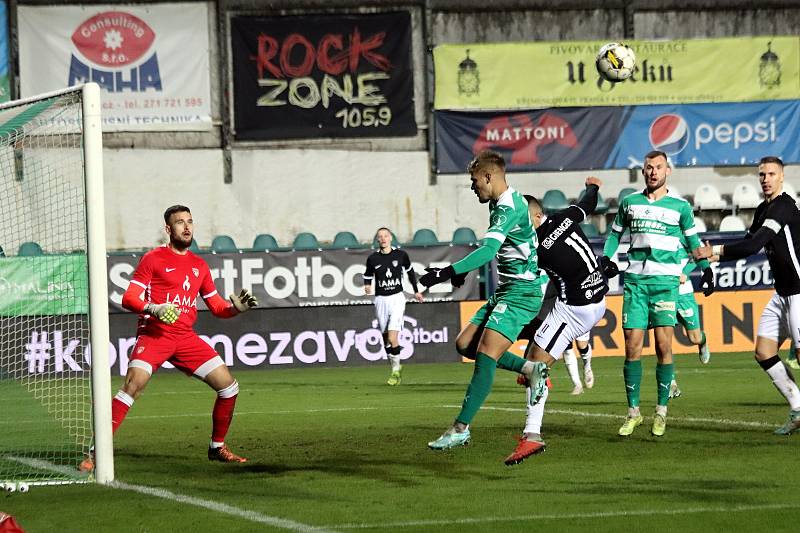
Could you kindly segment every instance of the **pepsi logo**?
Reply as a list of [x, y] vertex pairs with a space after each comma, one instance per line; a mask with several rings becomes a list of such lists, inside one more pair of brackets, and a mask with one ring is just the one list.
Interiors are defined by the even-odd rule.
[[96, 14], [80, 24], [73, 34], [71, 40], [79, 51], [90, 61], [98, 65], [109, 67], [119, 67], [133, 63], [140, 59], [151, 47], [155, 39], [155, 33], [147, 24], [139, 18], [129, 13], [113, 11]]
[[673, 155], [679, 153], [687, 146], [689, 139], [689, 128], [684, 118], [676, 114], [664, 114], [656, 118], [650, 126], [649, 133], [650, 142], [654, 149], [660, 150], [669, 155]]

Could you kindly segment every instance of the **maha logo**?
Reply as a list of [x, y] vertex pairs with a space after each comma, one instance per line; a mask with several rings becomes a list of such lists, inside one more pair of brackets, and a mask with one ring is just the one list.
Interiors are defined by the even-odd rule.
[[156, 35], [152, 28], [141, 19], [129, 13], [116, 11], [109, 11], [96, 14], [81, 23], [72, 35], [71, 40], [86, 62], [72, 54], [68, 84], [73, 85], [91, 81], [97, 83], [109, 92], [143, 92], [149, 89], [162, 91], [162, 85], [157, 57], [154, 50], [148, 59], [144, 57], [153, 47]]
[[684, 118], [676, 114], [665, 114], [656, 118], [650, 126], [649, 134], [650, 142], [654, 149], [660, 150], [669, 155], [674, 155], [680, 152], [685, 148], [689, 141], [689, 128]]

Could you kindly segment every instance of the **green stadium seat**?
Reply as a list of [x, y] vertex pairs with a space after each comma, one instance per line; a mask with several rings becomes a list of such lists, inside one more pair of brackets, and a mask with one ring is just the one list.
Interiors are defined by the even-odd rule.
[[471, 228], [465, 227], [460, 227], [455, 230], [451, 239], [452, 244], [470, 244], [477, 243], [478, 239], [475, 233]]
[[620, 205], [623, 199], [631, 194], [638, 192], [639, 192], [639, 189], [628, 187], [621, 189], [619, 193], [618, 194], [617, 201], [617, 205]]
[[[596, 214], [605, 214], [609, 209], [609, 205], [598, 191], [598, 200], [597, 205], [594, 212]], [[578, 198], [578, 203], [585, 196], [586, 190], [584, 189], [581, 193]]]
[[551, 189], [551, 190], [546, 191], [541, 201], [544, 212], [548, 215], [568, 207], [569, 203], [564, 193], [560, 190]]
[[194, 253], [201, 253], [201, 250], [195, 239], [193, 238], [189, 248], [189, 250], [193, 252]]
[[280, 248], [274, 236], [270, 234], [258, 234], [254, 240], [252, 246], [252, 251], [271, 251], [276, 250]]
[[212, 239], [211, 249], [213, 253], [229, 253], [238, 252], [239, 250], [231, 236], [225, 235], [217, 235]]
[[427, 246], [440, 244], [438, 238], [433, 230], [427, 228], [423, 228], [416, 231], [409, 245], [414, 246]]
[[593, 223], [584, 222], [580, 224], [580, 227], [583, 231], [586, 236], [590, 238], [593, 237], [598, 237], [602, 235], [597, 228]]
[[18, 252], [18, 256], [28, 257], [39, 256], [45, 255], [43, 251], [39, 244], [35, 242], [25, 242], [20, 245]]
[[360, 248], [361, 244], [352, 232], [346, 231], [339, 231], [335, 236], [333, 242], [331, 246], [333, 248], [345, 249]]
[[321, 247], [316, 237], [313, 233], [307, 232], [302, 232], [297, 234], [292, 245], [293, 249], [298, 250], [313, 250], [320, 249]]

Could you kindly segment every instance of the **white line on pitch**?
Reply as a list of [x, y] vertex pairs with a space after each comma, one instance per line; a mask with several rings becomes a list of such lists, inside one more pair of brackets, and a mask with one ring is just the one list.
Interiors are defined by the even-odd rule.
[[384, 522], [377, 524], [338, 524], [332, 527], [339, 529], [372, 529], [405, 528], [425, 526], [442, 526], [480, 524], [503, 522], [514, 522], [547, 520], [599, 519], [606, 518], [663, 515], [679, 515], [705, 513], [745, 512], [767, 510], [795, 509], [800, 508], [800, 504], [781, 504], [744, 505], [729, 507], [706, 507], [658, 510], [609, 511], [566, 514], [552, 514], [452, 519], [432, 520], [423, 520], [400, 522]]
[[[118, 489], [131, 491], [172, 501], [187, 504], [238, 517], [254, 522], [265, 524], [278, 528], [305, 533], [331, 533], [331, 529], [327, 527], [317, 527], [248, 510], [242, 509], [214, 501], [179, 494], [163, 489], [114, 481], [108, 486]], [[42, 460], [9, 456], [5, 458], [14, 461], [43, 470], [48, 470], [63, 475], [77, 477], [75, 469]]]
[[298, 532], [319, 533], [331, 532], [332, 530], [330, 526], [317, 527], [289, 520], [262, 514], [257, 512], [242, 509], [217, 502], [175, 493], [164, 489], [124, 483], [115, 481], [110, 486], [116, 488], [135, 492], [168, 500], [200, 507], [205, 509], [235, 516], [254, 522], [265, 524], [279, 528]]
[[[236, 416], [261, 415], [310, 414], [317, 413], [340, 412], [375, 411], [407, 409], [438, 408], [460, 408], [460, 405], [449, 405], [414, 405], [371, 407], [349, 407], [291, 410], [263, 411], [250, 411], [236, 412]], [[775, 423], [726, 419], [687, 417], [671, 417], [670, 420], [681, 423], [710, 424], [744, 427], [773, 427]], [[624, 415], [619, 414], [600, 413], [561, 409], [546, 409], [544, 413], [593, 418], [600, 418], [623, 419]], [[133, 415], [128, 418], [149, 419], [175, 418], [186, 417], [208, 417], [208, 412], [194, 414], [144, 415]], [[488, 406], [484, 406], [480, 409], [513, 412], [526, 412], [526, 408]]]

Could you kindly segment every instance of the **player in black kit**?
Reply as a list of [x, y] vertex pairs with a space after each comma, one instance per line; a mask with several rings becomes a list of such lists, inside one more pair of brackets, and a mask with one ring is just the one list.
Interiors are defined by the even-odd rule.
[[413, 288], [415, 300], [423, 302], [423, 297], [418, 289], [416, 275], [412, 268], [408, 254], [404, 251], [392, 247], [392, 235], [389, 229], [382, 227], [375, 233], [379, 249], [368, 257], [366, 264], [366, 270], [363, 276], [365, 293], [369, 295], [373, 294], [372, 282], [375, 281], [375, 303], [377, 320], [383, 335], [385, 349], [391, 364], [391, 374], [387, 383], [393, 386], [401, 383], [401, 375], [399, 333], [402, 329], [406, 301], [402, 286], [403, 272], [407, 274]]
[[800, 392], [792, 374], [780, 359], [778, 354], [781, 344], [789, 337], [792, 341], [792, 346], [796, 353], [800, 353], [800, 240], [800, 213], [794, 199], [783, 191], [784, 172], [782, 159], [768, 155], [760, 160], [758, 168], [759, 180], [765, 200], [756, 209], [752, 224], [744, 239], [729, 244], [712, 246], [708, 243], [694, 252], [696, 258], [709, 258], [713, 261], [736, 260], [756, 253], [764, 247], [774, 280], [775, 293], [765, 307], [760, 317], [755, 348], [755, 357], [759, 365], [770, 377], [777, 390], [786, 398], [791, 410], [787, 422], [775, 430], [774, 434], [787, 435], [800, 430]]
[[[579, 225], [596, 208], [601, 181], [594, 176], [586, 179], [586, 191], [581, 201], [548, 217], [544, 215], [541, 204], [535, 197], [527, 197], [532, 221], [536, 228], [539, 245], [537, 251], [540, 267], [546, 271], [558, 295], [552, 308], [543, 319], [538, 316], [519, 336], [530, 341], [526, 350], [526, 356], [529, 360], [545, 362], [549, 367], [558, 360], [575, 339], [587, 333], [605, 314], [605, 295], [608, 291], [607, 279], [599, 260], [595, 255], [588, 240]], [[546, 387], [539, 401], [527, 402], [528, 415], [523, 435], [513, 453], [506, 458], [505, 464], [510, 465], [520, 463], [527, 457], [545, 451], [545, 443], [540, 436], [544, 407], [549, 392]], [[532, 393], [529, 385], [526, 389], [527, 396]]]

